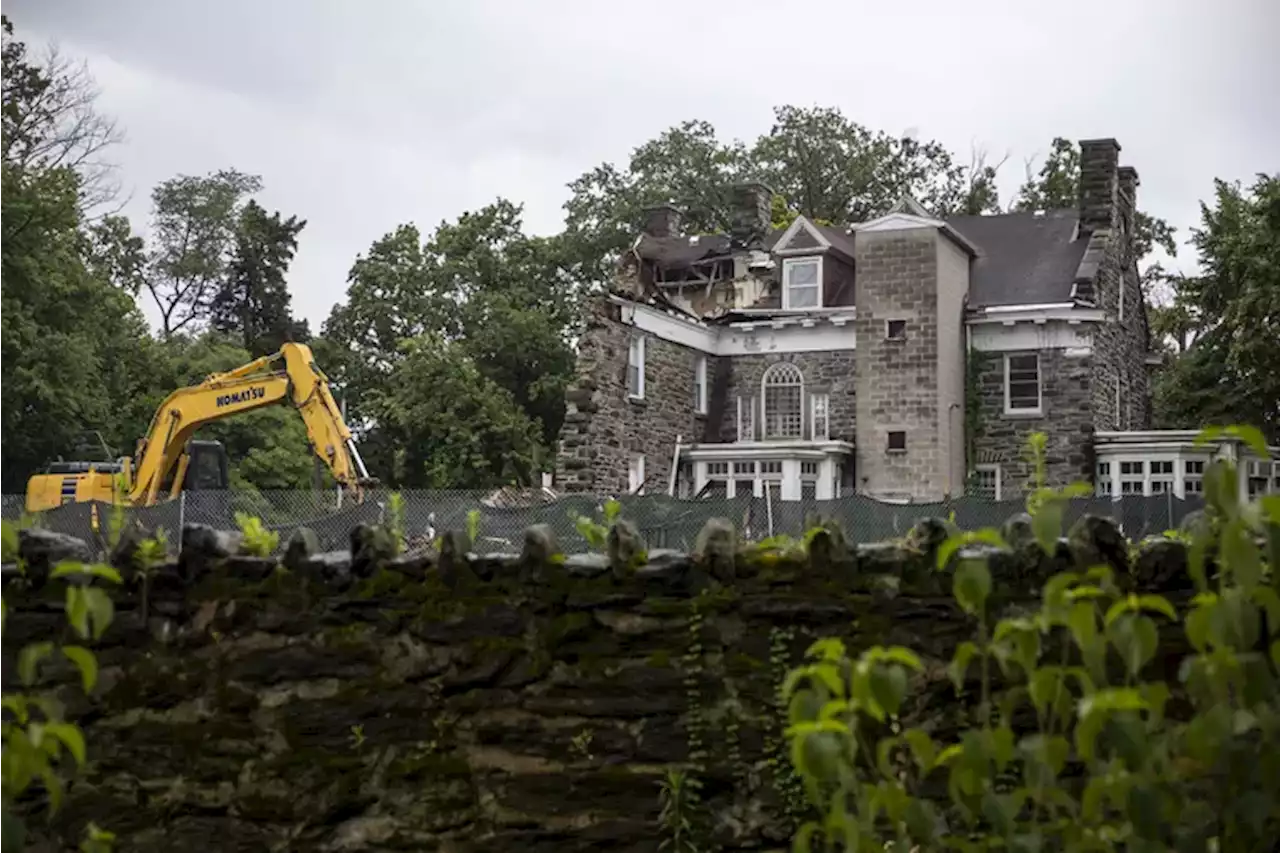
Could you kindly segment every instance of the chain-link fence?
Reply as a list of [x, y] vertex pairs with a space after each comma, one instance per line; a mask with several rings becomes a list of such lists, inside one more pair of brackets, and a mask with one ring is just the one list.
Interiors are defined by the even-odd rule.
[[[428, 540], [447, 530], [468, 530], [470, 513], [478, 511], [477, 552], [519, 552], [525, 528], [538, 523], [551, 526], [565, 552], [589, 550], [575, 520], [582, 515], [600, 522], [604, 497], [583, 495], [553, 496], [545, 491], [405, 491], [395, 501], [389, 491], [370, 492], [359, 502], [332, 492], [290, 491], [270, 492], [190, 491], [177, 500], [151, 507], [122, 509], [105, 504], [71, 504], [40, 514], [35, 524], [94, 542], [104, 542], [113, 523], [137, 523], [147, 530], [165, 529], [170, 542], [177, 543], [183, 524], [199, 523], [225, 529], [237, 528], [237, 512], [259, 517], [265, 526], [280, 533], [281, 548], [296, 528], [311, 528], [325, 549], [346, 548], [351, 529], [357, 524], [388, 521], [396, 503], [401, 506], [403, 528], [410, 543]], [[902, 536], [919, 518], [953, 518], [963, 530], [997, 526], [1025, 508], [1021, 500], [994, 501], [972, 497], [927, 504], [888, 503], [858, 495], [832, 500], [781, 501], [775, 498], [712, 498], [683, 500], [661, 495], [620, 497], [621, 514], [638, 528], [649, 546], [689, 550], [709, 518], [730, 518], [745, 539], [756, 540], [777, 534], [800, 535], [815, 515], [838, 522], [854, 542], [878, 541]], [[1165, 496], [1073, 499], [1065, 515], [1066, 526], [1085, 513], [1113, 517], [1130, 538], [1136, 540], [1179, 526], [1186, 514], [1203, 506], [1202, 500]], [[5, 519], [17, 519], [23, 514], [23, 496], [4, 495], [0, 504]]]

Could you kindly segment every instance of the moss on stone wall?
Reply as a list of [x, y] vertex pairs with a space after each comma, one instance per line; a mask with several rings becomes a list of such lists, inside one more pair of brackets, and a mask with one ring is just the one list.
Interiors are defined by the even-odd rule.
[[[945, 663], [969, 626], [945, 595], [948, 577], [932, 570], [936, 537], [925, 523], [897, 544], [846, 547], [841, 536], [826, 543], [821, 560], [747, 547], [728, 555], [651, 554], [651, 562], [616, 577], [602, 562], [572, 557], [539, 567], [513, 556], [467, 560], [466, 582], [430, 553], [406, 555], [357, 577], [332, 572], [334, 561], [317, 559], [246, 582], [231, 559], [201, 577], [190, 577], [188, 564], [159, 567], [152, 579], [148, 619], [143, 624], [136, 585], [116, 601], [119, 617], [103, 640], [101, 682], [89, 704], [73, 709], [86, 722], [92, 762], [50, 831], [62, 840], [75, 838], [89, 819], [116, 831], [127, 850], [362, 849], [548, 850], [653, 849], [659, 780], [668, 768], [703, 763], [716, 839], [739, 848], [780, 843], [792, 822], [778, 750], [776, 691], [779, 674], [818, 636], [845, 636], [852, 653], [873, 645], [910, 645], [931, 663], [904, 716], [948, 726]], [[57, 622], [41, 590], [12, 584], [6, 589], [5, 684], [12, 676], [11, 651]], [[1031, 594], [1041, 579], [1073, 559], [1066, 542], [1052, 560], [996, 554], [992, 568], [1009, 607]], [[1107, 522], [1095, 522], [1071, 545], [1127, 563], [1127, 555], [1101, 549]], [[1180, 543], [1163, 542], [1160, 560], [1176, 561]]]

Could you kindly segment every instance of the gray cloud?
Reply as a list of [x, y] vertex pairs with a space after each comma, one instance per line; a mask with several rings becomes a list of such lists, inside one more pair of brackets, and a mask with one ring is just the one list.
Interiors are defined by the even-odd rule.
[[1280, 66], [1265, 39], [1280, 28], [1280, 8], [1266, 0], [1230, 0], [1214, 4], [1138, 0], [1060, 4], [927, 0], [895, 5], [812, 0], [787, 12], [781, 3], [654, 2], [625, 5], [584, 0], [381, 2], [126, 0], [10, 0], [5, 9], [24, 39], [57, 42], [65, 53], [86, 59], [103, 90], [102, 108], [118, 118], [129, 139], [116, 153], [125, 182], [135, 193], [126, 211], [139, 225], [146, 220], [150, 187], [169, 176], [231, 166], [264, 176], [263, 203], [309, 219], [290, 278], [297, 308], [317, 326], [343, 294], [349, 265], [373, 240], [407, 220], [425, 229], [502, 195], [524, 203], [529, 227], [544, 234], [560, 227], [567, 182], [600, 161], [625, 159], [630, 149], [682, 119], [707, 118], [727, 137], [751, 138], [767, 129], [777, 103], [833, 105], [870, 127], [896, 132], [912, 127], [965, 156], [974, 144], [1010, 157], [1000, 176], [1007, 194], [1022, 180], [1023, 159], [1044, 152], [1051, 137], [1115, 136], [1142, 177], [1141, 205], [1186, 230], [1217, 177], [1235, 179], [1280, 169]]

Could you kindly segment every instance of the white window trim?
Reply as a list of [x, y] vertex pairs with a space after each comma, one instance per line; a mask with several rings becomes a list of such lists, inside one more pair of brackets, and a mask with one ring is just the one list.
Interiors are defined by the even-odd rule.
[[[806, 256], [794, 258], [787, 258], [783, 260], [782, 275], [782, 310], [810, 310], [823, 308], [823, 260], [821, 256]], [[817, 268], [816, 283], [816, 305], [793, 309], [790, 303], [789, 269], [800, 264], [815, 264]]]
[[[1016, 416], [1039, 416], [1043, 414], [1043, 370], [1042, 360], [1039, 352], [1031, 352], [1024, 351], [1006, 353], [1004, 357], [1004, 414]], [[1011, 408], [1010, 385], [1010, 363], [1012, 357], [1023, 357], [1028, 355], [1035, 356], [1037, 365], [1037, 406], [1033, 409], [1021, 408], [1017, 409]]]
[[646, 349], [645, 336], [637, 334], [629, 341], [628, 358], [628, 380], [631, 366], [631, 344], [634, 343], [638, 361], [638, 380], [636, 393], [632, 393], [628, 386], [628, 396], [633, 399], [644, 399], [646, 387], [645, 375]]
[[[811, 431], [811, 439], [817, 441], [828, 441], [830, 434], [830, 421], [831, 417], [830, 394], [824, 393], [809, 393], [809, 427]], [[819, 400], [825, 403], [823, 422], [824, 429], [821, 435], [817, 434], [816, 427], [818, 422], [817, 411]]]
[[695, 380], [697, 399], [696, 413], [705, 415], [708, 411], [708, 403], [707, 394], [708, 388], [707, 375], [708, 367], [706, 355], [697, 355], [695, 363]]
[[645, 458], [643, 454], [637, 454], [632, 457], [629, 469], [629, 493], [634, 494], [643, 494], [643, 490], [645, 483]]
[[760, 435], [766, 440], [792, 441], [803, 440], [808, 422], [805, 409], [805, 380], [803, 371], [797, 365], [795, 368], [800, 378], [798, 384], [800, 401], [799, 406], [800, 423], [798, 436], [792, 437], [768, 436], [768, 419], [769, 415], [767, 390], [769, 386], [769, 377], [783, 365], [792, 364], [788, 362], [777, 362], [765, 369], [760, 381]]
[[994, 500], [998, 501], [1002, 500], [1002, 473], [1000, 464], [979, 464], [974, 467], [975, 472], [990, 472], [995, 474], [995, 481]]

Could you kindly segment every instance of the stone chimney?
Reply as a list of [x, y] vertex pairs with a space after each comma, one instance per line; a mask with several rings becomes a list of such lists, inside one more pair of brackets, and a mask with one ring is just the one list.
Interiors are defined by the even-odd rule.
[[732, 189], [732, 202], [730, 236], [733, 246], [744, 248], [761, 248], [770, 229], [773, 192], [768, 186], [758, 182], [736, 184]]
[[1118, 180], [1120, 144], [1114, 139], [1081, 140], [1080, 145], [1079, 213], [1080, 233], [1084, 236], [1099, 230], [1112, 229], [1116, 224], [1118, 193]]
[[675, 237], [680, 235], [682, 215], [680, 210], [671, 204], [664, 204], [645, 208], [643, 212], [644, 216], [644, 223], [643, 230], [646, 235], [657, 238]]
[[1122, 166], [1117, 170], [1118, 200], [1120, 214], [1132, 229], [1136, 208], [1136, 193], [1140, 183], [1136, 169], [1130, 166]]

